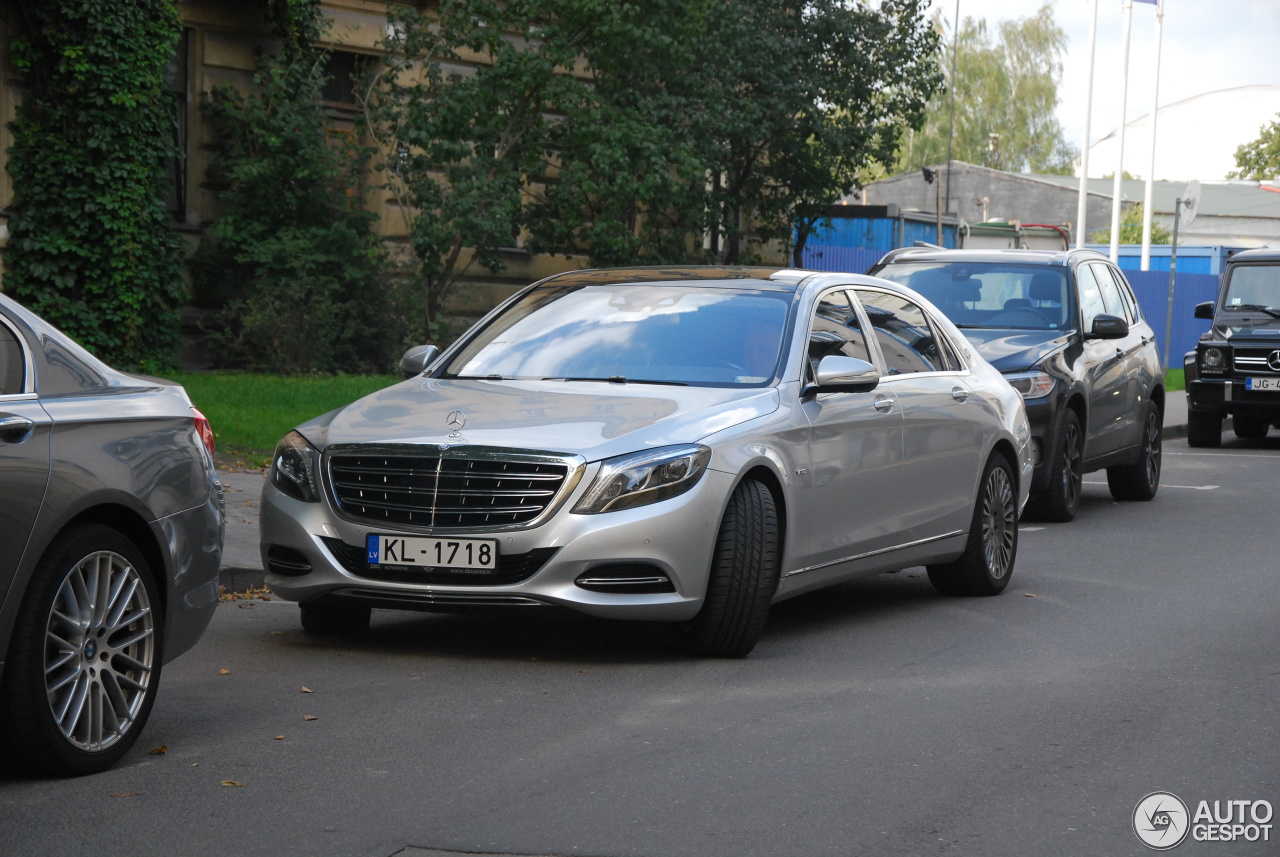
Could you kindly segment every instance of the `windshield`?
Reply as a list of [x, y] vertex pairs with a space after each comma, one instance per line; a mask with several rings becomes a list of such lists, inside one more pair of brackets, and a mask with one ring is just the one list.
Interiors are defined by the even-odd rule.
[[1068, 323], [1074, 313], [1064, 269], [1036, 265], [972, 262], [919, 262], [888, 265], [874, 275], [910, 287], [932, 302], [959, 327], [1013, 329], [1055, 330], [1075, 326]]
[[1224, 308], [1230, 310], [1257, 310], [1280, 309], [1280, 265], [1249, 265], [1242, 264], [1232, 266], [1224, 302]]
[[529, 292], [481, 330], [446, 368], [443, 378], [537, 379], [723, 386], [761, 386], [772, 380], [778, 367], [791, 297], [789, 292], [703, 287], [687, 283], [558, 286], [553, 283]]

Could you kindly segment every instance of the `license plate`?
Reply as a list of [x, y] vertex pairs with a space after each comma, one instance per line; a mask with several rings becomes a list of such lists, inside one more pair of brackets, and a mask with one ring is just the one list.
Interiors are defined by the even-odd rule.
[[498, 556], [498, 541], [488, 539], [443, 539], [369, 534], [367, 538], [367, 556], [369, 564], [416, 565], [426, 567], [491, 571], [495, 570]]
[[1280, 378], [1272, 377], [1246, 377], [1246, 389], [1252, 391], [1280, 391]]

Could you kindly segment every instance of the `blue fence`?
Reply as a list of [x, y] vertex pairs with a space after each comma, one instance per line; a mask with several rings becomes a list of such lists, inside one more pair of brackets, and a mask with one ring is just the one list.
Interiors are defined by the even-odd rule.
[[[1210, 321], [1193, 318], [1194, 307], [1199, 302], [1216, 300], [1219, 277], [1215, 275], [1179, 271], [1175, 276], [1175, 289], [1168, 368], [1182, 368], [1182, 354], [1193, 349], [1201, 334], [1208, 330]], [[1169, 276], [1167, 270], [1146, 272], [1126, 270], [1125, 274], [1133, 287], [1146, 320], [1154, 330], [1161, 356], [1165, 355], [1164, 342], [1168, 306]], [[805, 270], [863, 273], [884, 255], [882, 251], [841, 247], [823, 246], [804, 249], [803, 260]]]

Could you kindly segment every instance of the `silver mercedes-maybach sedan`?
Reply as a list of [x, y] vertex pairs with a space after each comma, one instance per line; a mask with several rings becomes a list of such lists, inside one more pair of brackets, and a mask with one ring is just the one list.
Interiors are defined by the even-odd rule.
[[1026, 413], [1019, 395], [932, 305], [905, 287], [865, 276], [757, 268], [584, 270], [539, 281], [505, 302], [446, 350], [412, 349], [401, 363], [408, 380], [301, 425], [280, 442], [263, 495], [261, 550], [271, 591], [300, 603], [303, 628], [316, 633], [367, 628], [372, 607], [435, 611], [561, 607], [597, 616], [679, 623], [691, 651], [740, 657], [754, 648], [772, 603], [859, 576], [922, 565], [940, 592], [989, 596], [1003, 591], [1015, 566], [1018, 515], [1027, 496], [1032, 466]]

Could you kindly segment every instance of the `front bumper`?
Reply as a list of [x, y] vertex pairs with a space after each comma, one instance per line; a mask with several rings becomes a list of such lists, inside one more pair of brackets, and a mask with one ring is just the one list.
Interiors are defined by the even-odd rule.
[[1270, 422], [1280, 421], [1280, 392], [1259, 392], [1246, 390], [1244, 380], [1239, 378], [1202, 378], [1187, 381], [1187, 398], [1188, 408], [1193, 411], [1212, 414], [1221, 417], [1240, 414], [1265, 418]]
[[[538, 568], [532, 575], [513, 583], [483, 584], [417, 582], [418, 569], [367, 565], [362, 558], [367, 535], [450, 535], [350, 521], [338, 515], [327, 497], [316, 503], [301, 502], [282, 493], [268, 481], [263, 493], [261, 549], [268, 587], [282, 598], [303, 603], [331, 594], [380, 606], [425, 610], [445, 610], [463, 607], [563, 607], [599, 617], [680, 622], [695, 617], [703, 602], [718, 526], [734, 483], [731, 475], [708, 469], [693, 489], [679, 496], [638, 508], [592, 515], [573, 514], [569, 511], [592, 482], [599, 465], [593, 465], [562, 507], [545, 523], [523, 530], [503, 530], [489, 534], [467, 531], [465, 538], [498, 538], [501, 557], [525, 557]], [[672, 583], [666, 592], [603, 592], [584, 588], [574, 581], [623, 567], [634, 567], [638, 574], [664, 574]]]

